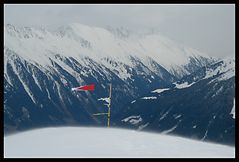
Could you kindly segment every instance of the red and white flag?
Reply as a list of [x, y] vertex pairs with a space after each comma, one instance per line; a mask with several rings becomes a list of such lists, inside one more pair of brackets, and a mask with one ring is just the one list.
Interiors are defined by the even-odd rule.
[[77, 87], [71, 89], [72, 91], [76, 90], [74, 91], [93, 91], [95, 89], [95, 85], [93, 84], [89, 84], [91, 85], [88, 85]]

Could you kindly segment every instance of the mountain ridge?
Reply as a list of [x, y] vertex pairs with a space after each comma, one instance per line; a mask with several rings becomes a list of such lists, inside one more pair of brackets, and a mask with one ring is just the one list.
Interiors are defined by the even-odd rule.
[[[215, 61], [216, 60], [209, 57], [202, 56], [197, 51], [177, 45], [157, 34], [144, 35], [138, 40], [134, 37], [118, 37], [114, 35], [106, 29], [96, 28], [78, 24], [72, 24], [55, 32], [51, 32], [44, 29], [37, 29], [28, 27], [18, 28], [12, 25], [8, 25], [4, 26], [4, 132], [13, 131], [17, 131], [37, 127], [52, 125], [76, 124], [83, 125], [104, 125], [106, 117], [98, 118], [92, 115], [97, 112], [104, 112], [105, 108], [97, 99], [108, 96], [108, 83], [113, 83], [112, 104], [112, 115], [116, 114], [124, 109], [124, 104], [131, 101], [144, 94], [157, 88], [162, 88], [171, 84], [181, 78]], [[88, 92], [70, 92], [71, 88], [86, 84], [95, 84], [96, 86], [94, 93]]]
[[225, 59], [206, 67], [204, 67], [196, 72], [184, 77], [170, 86], [154, 90], [125, 105], [124, 113], [119, 114], [118, 120], [118, 124], [120, 124], [124, 127], [128, 127], [140, 130], [144, 129], [147, 130], [159, 132], [167, 134], [173, 134], [196, 138], [201, 140], [212, 141], [231, 145], [235, 145], [235, 59]]

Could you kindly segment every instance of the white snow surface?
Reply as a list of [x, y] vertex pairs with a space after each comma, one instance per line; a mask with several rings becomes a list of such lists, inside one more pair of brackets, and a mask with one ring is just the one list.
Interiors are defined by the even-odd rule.
[[218, 81], [230, 79], [231, 77], [235, 76], [235, 59], [229, 58], [225, 59], [223, 59], [223, 62], [221, 66], [219, 66], [215, 69], [206, 69], [206, 76], [203, 78], [206, 79], [212, 77], [218, 74], [221, 74], [218, 78], [214, 79]]
[[157, 89], [151, 92], [156, 93], [161, 93], [161, 92], [169, 90], [171, 88], [166, 88], [162, 89]]
[[181, 89], [186, 88], [192, 86], [195, 82], [190, 83], [192, 84], [188, 84], [188, 82], [185, 82], [181, 84], [173, 83], [174, 84], [175, 84], [177, 89]]
[[142, 122], [142, 119], [140, 115], [136, 116], [130, 116], [120, 121], [127, 122], [129, 122], [134, 125], [138, 124], [138, 123]]
[[83, 158], [116, 157], [123, 158], [128, 157], [130, 158], [141, 157], [176, 158], [193, 158], [197, 157], [202, 158], [235, 158], [235, 148], [228, 146], [198, 141], [175, 136], [166, 135], [129, 130], [112, 128], [76, 127], [59, 127], [55, 128], [45, 128], [28, 131], [8, 136], [4, 136], [4, 158], [42, 158], [46, 157], [55, 158], [59, 157], [68, 158]]
[[140, 99], [157, 99], [157, 97], [153, 96], [149, 96], [151, 97], [143, 97]]
[[101, 99], [97, 99], [99, 100], [106, 101], [104, 102], [110, 103], [110, 98], [99, 98]]
[[136, 102], [136, 100], [134, 100], [130, 103], [132, 103]]

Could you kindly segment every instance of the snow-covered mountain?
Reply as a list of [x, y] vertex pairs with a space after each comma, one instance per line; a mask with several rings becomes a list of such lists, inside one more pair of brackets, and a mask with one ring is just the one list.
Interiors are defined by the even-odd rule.
[[179, 137], [145, 132], [141, 132], [130, 130], [118, 129], [74, 127], [59, 127], [57, 128], [50, 128], [38, 129], [19, 133], [4, 137], [4, 157], [7, 158], [235, 158], [235, 148], [223, 145], [198, 141]]
[[141, 129], [161, 132], [165, 134], [176, 134], [188, 137], [233, 145], [235, 144], [235, 59], [225, 59], [209, 66], [204, 67], [197, 71], [189, 75], [184, 77], [179, 81], [175, 82], [170, 86], [164, 88], [156, 89], [149, 93], [137, 99], [130, 102], [119, 116], [119, 121], [124, 126], [142, 130]]
[[[40, 126], [66, 124], [102, 124], [103, 119], [92, 116], [94, 112], [105, 111], [105, 107], [97, 99], [108, 96], [108, 83], [113, 83], [112, 106], [112, 114], [115, 114], [122, 110], [124, 104], [141, 95], [156, 88], [167, 86], [178, 79], [197, 70], [202, 67], [215, 61], [216, 60], [193, 49], [182, 46], [164, 37], [157, 33], [145, 34], [139, 34], [126, 32], [121, 29], [106, 29], [78, 24], [72, 24], [61, 27], [53, 32], [45, 29], [28, 27], [20, 28], [7, 24], [4, 28], [4, 127], [6, 132], [17, 129], [19, 130], [32, 127]], [[88, 92], [73, 93], [69, 90], [77, 85], [92, 84], [96, 84], [96, 89], [94, 93]]]
[[[4, 46], [12, 50], [24, 59], [42, 65], [52, 66], [51, 60], [48, 58], [51, 58], [58, 54], [65, 57], [72, 57], [82, 64], [84, 64], [84, 61], [79, 61], [83, 58], [88, 57], [106, 66], [111, 69], [115, 69], [113, 65], [109, 65], [105, 59], [116, 61], [132, 67], [135, 66], [133, 58], [139, 60], [153, 72], [160, 73], [160, 72], [151, 61], [154, 61], [160, 65], [169, 72], [181, 77], [185, 74], [189, 74], [195, 69], [212, 61], [212, 58], [198, 51], [178, 44], [157, 33], [152, 33], [147, 35], [143, 34], [138, 35], [134, 34], [122, 38], [121, 30], [109, 30], [101, 28], [88, 26], [76, 23], [61, 27], [54, 32], [50, 32], [45, 29], [38, 29], [26, 27], [22, 28], [17, 28], [14, 26], [9, 24], [4, 27]], [[131, 78], [125, 71], [123, 66], [122, 68], [117, 67], [116, 71], [118, 71], [121, 79]]]

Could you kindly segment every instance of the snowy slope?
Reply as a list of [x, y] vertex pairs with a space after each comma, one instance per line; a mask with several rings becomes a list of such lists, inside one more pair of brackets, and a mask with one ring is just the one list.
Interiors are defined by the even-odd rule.
[[75, 127], [60, 127], [56, 128], [50, 128], [40, 129], [24, 132], [9, 136], [4, 137], [4, 158], [17, 157], [28, 157], [26, 158], [35, 157], [68, 157], [72, 158], [81, 157], [79, 158], [87, 157], [91, 158], [102, 157], [117, 157], [121, 158], [130, 157], [146, 157], [169, 158], [188, 158], [193, 157], [206, 158], [235, 158], [235, 148], [216, 144], [197, 141], [174, 136], [165, 135], [128, 130], [118, 129]]

